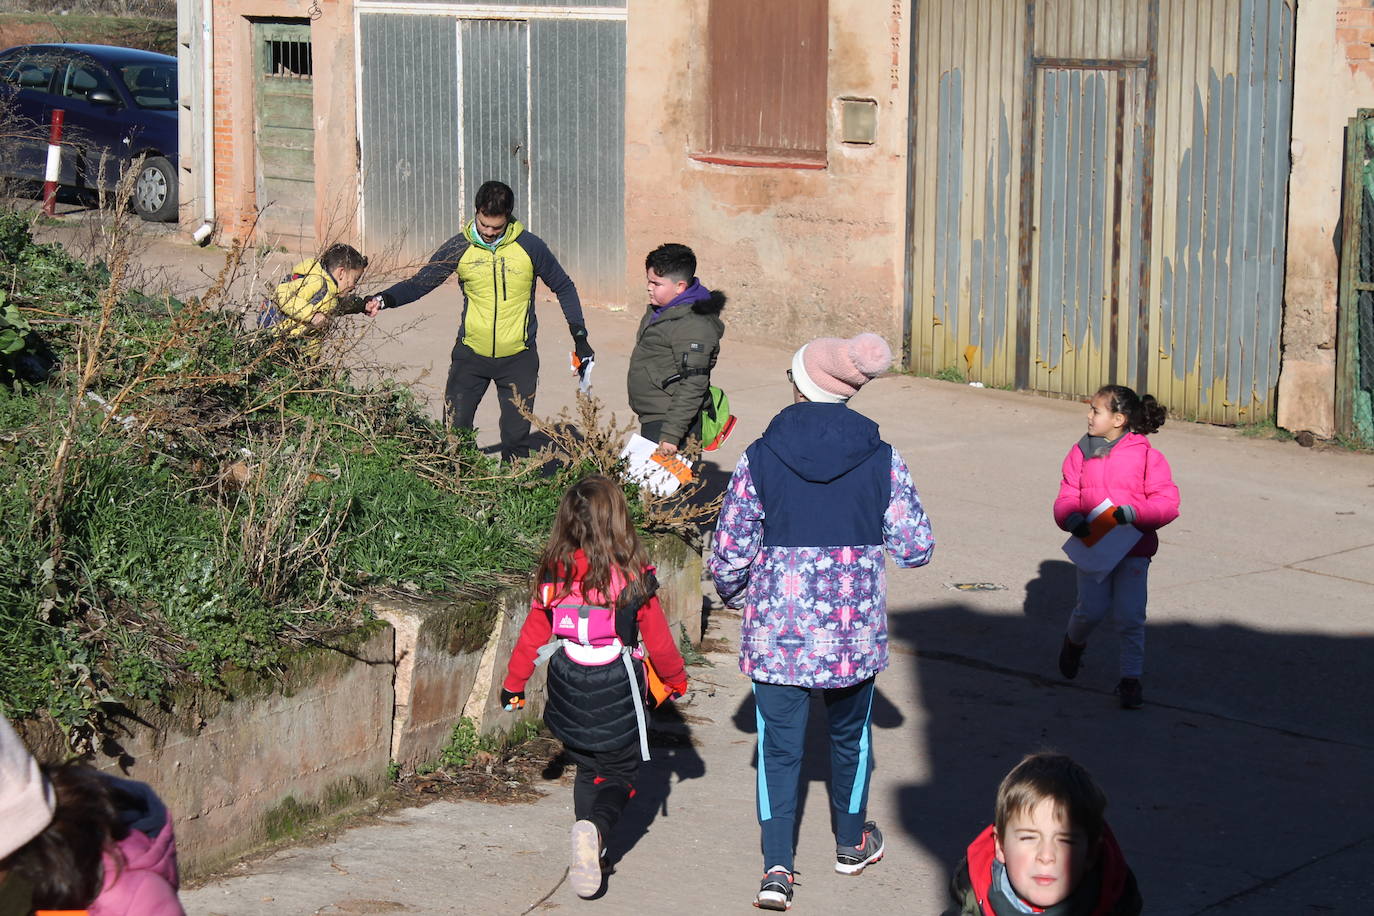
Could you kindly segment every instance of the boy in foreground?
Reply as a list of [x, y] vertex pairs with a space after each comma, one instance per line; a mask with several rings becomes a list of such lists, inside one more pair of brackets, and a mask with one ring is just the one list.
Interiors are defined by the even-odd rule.
[[950, 883], [953, 902], [943, 916], [1017, 916], [1028, 912], [1056, 916], [1139, 916], [1143, 905], [1134, 876], [1104, 819], [1106, 796], [1083, 767], [1063, 754], [1039, 753], [1025, 757], [1003, 780], [997, 792], [995, 821], [974, 839]]

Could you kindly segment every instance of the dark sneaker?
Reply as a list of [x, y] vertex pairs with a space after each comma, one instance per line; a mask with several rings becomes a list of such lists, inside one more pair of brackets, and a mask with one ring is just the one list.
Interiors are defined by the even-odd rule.
[[595, 895], [600, 889], [602, 881], [601, 860], [601, 846], [599, 832], [594, 824], [587, 820], [577, 820], [571, 830], [571, 863], [569, 869], [569, 884], [580, 898], [589, 898]]
[[1074, 679], [1080, 671], [1082, 657], [1087, 645], [1073, 643], [1065, 634], [1058, 660], [1059, 671], [1066, 679]]
[[839, 874], [858, 875], [869, 865], [880, 860], [884, 855], [885, 847], [882, 835], [875, 823], [870, 821], [864, 824], [861, 844], [857, 846], [836, 845], [836, 870]]
[[1122, 678], [1115, 689], [1115, 693], [1119, 696], [1120, 704], [1123, 709], [1140, 709], [1143, 705], [1143, 690], [1140, 680], [1136, 678]]
[[782, 866], [774, 866], [768, 870], [763, 879], [754, 904], [757, 908], [778, 911], [785, 911], [791, 908], [795, 875]]

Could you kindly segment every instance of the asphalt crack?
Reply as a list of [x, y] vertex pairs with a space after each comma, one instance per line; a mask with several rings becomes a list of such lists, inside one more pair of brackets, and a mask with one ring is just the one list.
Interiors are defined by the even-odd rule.
[[1263, 880], [1247, 888], [1243, 889], [1190, 914], [1188, 916], [1201, 916], [1231, 903], [1241, 901], [1248, 896], [1276, 886], [1281, 882], [1305, 870], [1351, 851], [1360, 846], [1374, 841], [1374, 834], [1356, 840], [1326, 854], [1319, 856], [1272, 877]]

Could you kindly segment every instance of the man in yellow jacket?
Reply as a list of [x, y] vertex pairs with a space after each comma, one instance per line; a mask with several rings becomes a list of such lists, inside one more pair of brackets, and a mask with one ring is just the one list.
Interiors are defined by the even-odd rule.
[[471, 428], [480, 402], [491, 382], [496, 384], [500, 412], [499, 429], [502, 460], [528, 456], [530, 424], [516, 409], [517, 399], [533, 409], [539, 364], [535, 346], [537, 319], [533, 297], [539, 279], [556, 295], [571, 332], [575, 352], [585, 373], [593, 360], [576, 287], [544, 242], [513, 219], [514, 191], [501, 181], [487, 181], [476, 191], [475, 218], [458, 234], [442, 244], [416, 274], [368, 299], [365, 312], [372, 317], [381, 309], [402, 306], [430, 293], [456, 271], [463, 296], [463, 308], [445, 390], [446, 419], [453, 428]]

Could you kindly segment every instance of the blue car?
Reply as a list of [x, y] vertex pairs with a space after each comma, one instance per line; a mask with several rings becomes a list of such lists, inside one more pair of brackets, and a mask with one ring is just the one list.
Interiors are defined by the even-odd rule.
[[79, 188], [112, 191], [124, 171], [138, 163], [132, 203], [139, 215], [152, 222], [175, 219], [177, 208], [177, 58], [137, 49], [85, 44], [33, 44], [0, 51], [0, 101], [7, 124], [0, 128], [0, 173], [13, 178], [42, 181], [45, 177], [48, 133], [53, 109], [65, 111], [59, 184]]

